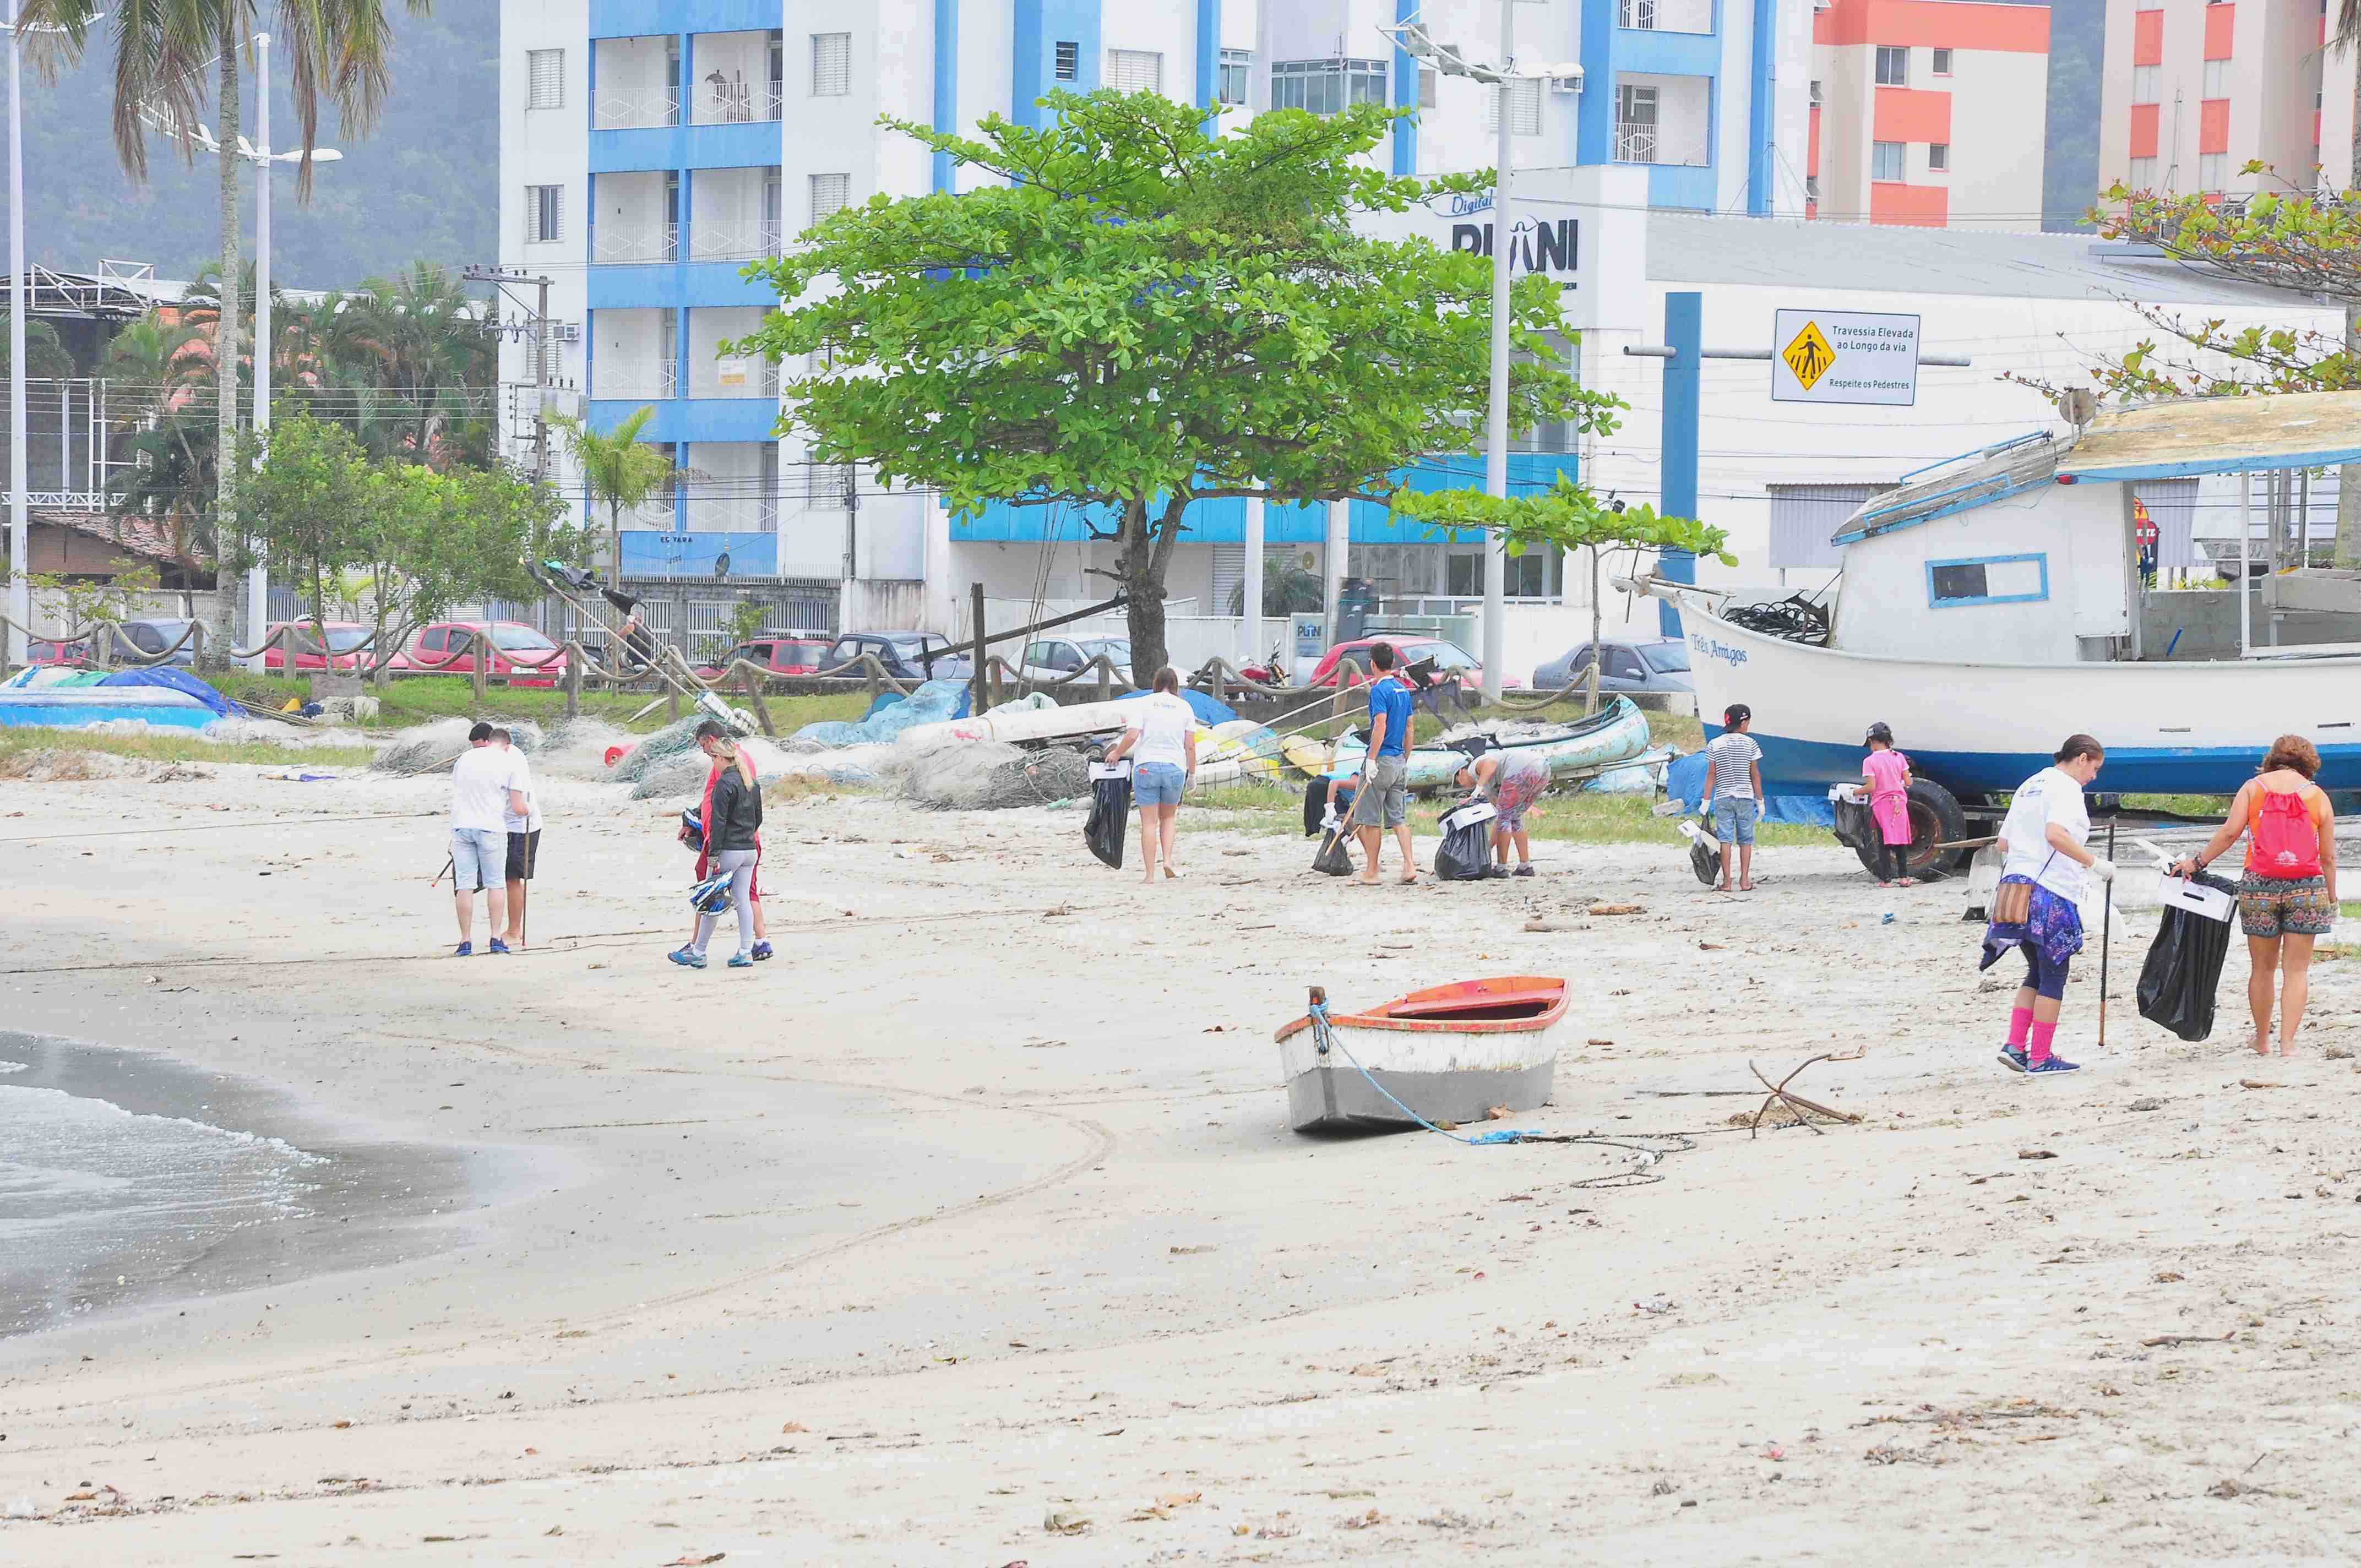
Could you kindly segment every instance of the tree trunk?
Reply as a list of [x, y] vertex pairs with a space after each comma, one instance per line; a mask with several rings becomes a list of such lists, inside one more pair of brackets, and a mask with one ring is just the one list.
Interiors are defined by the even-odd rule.
[[1168, 504], [1163, 517], [1152, 526], [1145, 501], [1126, 501], [1118, 539], [1117, 576], [1127, 598], [1126, 618], [1133, 655], [1131, 667], [1135, 685], [1151, 686], [1156, 674], [1169, 663], [1164, 579], [1185, 500]]
[[610, 500], [610, 544], [609, 586], [620, 592], [620, 505]]
[[[236, 148], [243, 127], [236, 24], [225, 19], [221, 31], [218, 88], [219, 183], [222, 232], [222, 273], [214, 352], [217, 390], [216, 613], [217, 636], [213, 641], [221, 663], [234, 643], [229, 632], [241, 595], [239, 586], [218, 565], [237, 541], [235, 503], [241, 334], [242, 261], [240, 240], [240, 163]], [[258, 627], [249, 629], [249, 638], [260, 632]]]
[[1594, 545], [1588, 548], [1590, 569], [1590, 592], [1592, 613], [1591, 659], [1588, 673], [1588, 686], [1586, 712], [1594, 715], [1598, 707], [1601, 659], [1603, 655], [1602, 611], [1598, 594], [1599, 550]]

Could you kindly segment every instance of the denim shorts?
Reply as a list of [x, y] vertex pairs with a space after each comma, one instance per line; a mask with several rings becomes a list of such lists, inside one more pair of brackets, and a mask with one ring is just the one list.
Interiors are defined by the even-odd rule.
[[451, 851], [455, 891], [472, 892], [503, 885], [508, 852], [508, 834], [504, 831], [454, 828], [451, 833]]
[[1183, 768], [1168, 762], [1145, 762], [1135, 767], [1133, 781], [1134, 806], [1143, 808], [1180, 805], [1185, 788], [1186, 777]]
[[1755, 844], [1755, 829], [1761, 815], [1761, 803], [1750, 797], [1725, 795], [1714, 801], [1712, 813], [1717, 839], [1727, 848], [1733, 845], [1750, 847]]

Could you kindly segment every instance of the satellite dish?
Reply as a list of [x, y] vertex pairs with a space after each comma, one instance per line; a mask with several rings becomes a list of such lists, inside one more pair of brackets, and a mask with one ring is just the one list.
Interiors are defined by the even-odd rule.
[[724, 579], [728, 576], [730, 565], [730, 558], [728, 551], [724, 550], [717, 554], [714, 562], [713, 576], [718, 580]]

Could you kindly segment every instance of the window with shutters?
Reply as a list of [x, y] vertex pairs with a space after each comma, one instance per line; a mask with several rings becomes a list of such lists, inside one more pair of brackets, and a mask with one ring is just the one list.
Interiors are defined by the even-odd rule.
[[2131, 103], [2138, 105], [2158, 103], [2160, 68], [2156, 65], [2134, 65], [2131, 73]]
[[1053, 55], [1053, 76], [1056, 81], [1071, 82], [1079, 81], [1079, 42], [1067, 40], [1055, 42]]
[[526, 243], [555, 243], [563, 239], [563, 186], [553, 184], [526, 186]]
[[1218, 94], [1219, 102], [1226, 105], [1244, 106], [1248, 101], [1253, 55], [1250, 50], [1225, 49], [1221, 51]]
[[1878, 181], [1901, 181], [1906, 180], [1905, 159], [1906, 144], [1899, 142], [1873, 142], [1872, 151], [1872, 180]]
[[2129, 172], [2125, 183], [2135, 192], [2149, 192], [2156, 188], [2158, 160], [2152, 157], [2132, 159], [2129, 162]]
[[841, 96], [850, 94], [851, 60], [850, 33], [838, 32], [810, 35], [812, 66], [811, 93], [812, 96]]
[[1875, 81], [1878, 85], [1907, 85], [1909, 49], [1904, 47], [1881, 47], [1875, 50]]
[[1419, 68], [1419, 104], [1422, 109], [1433, 109], [1439, 105], [1439, 72], [1432, 69]]
[[1107, 53], [1105, 86], [1120, 92], [1161, 93], [1162, 90], [1162, 55], [1159, 52], [1120, 49], [1109, 49]]
[[[1511, 135], [1536, 136], [1542, 132], [1542, 82], [1537, 79], [1514, 79], [1507, 84], [1510, 108]], [[1487, 129], [1495, 135], [1499, 132], [1501, 93], [1496, 89], [1488, 93]]]
[[2227, 99], [2230, 95], [2229, 78], [2230, 60], [2226, 59], [2210, 59], [2203, 61], [2202, 96], [2207, 100]]
[[816, 223], [842, 209], [849, 204], [850, 173], [815, 173], [808, 177], [812, 222]]
[[559, 49], [528, 50], [528, 110], [561, 109], [564, 104], [564, 50]]
[[2200, 154], [2199, 161], [2199, 191], [2205, 192], [2220, 192], [2225, 189], [2228, 172], [2226, 154], [2218, 152]]

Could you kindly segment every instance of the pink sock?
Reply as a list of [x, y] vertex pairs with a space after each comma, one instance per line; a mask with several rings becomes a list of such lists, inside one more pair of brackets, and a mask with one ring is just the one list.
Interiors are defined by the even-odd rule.
[[2031, 1008], [2015, 1008], [2011, 1013], [2006, 1044], [2011, 1049], [2023, 1050], [2026, 1047], [2029, 1031], [2033, 1028], [2033, 1014]]
[[2031, 1062], [2048, 1061], [2052, 1053], [2052, 1043], [2057, 1025], [2053, 1021], [2047, 1023], [2037, 1022], [2031, 1025], [2028, 1056]]

